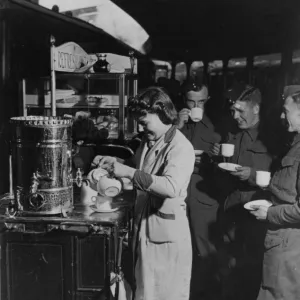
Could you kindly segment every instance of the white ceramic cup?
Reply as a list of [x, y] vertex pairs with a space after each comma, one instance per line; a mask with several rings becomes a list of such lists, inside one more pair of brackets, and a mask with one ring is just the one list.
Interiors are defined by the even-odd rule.
[[262, 187], [267, 187], [269, 185], [271, 177], [271, 173], [266, 171], [256, 171], [256, 184]]
[[90, 186], [89, 181], [83, 181], [81, 188], [80, 195], [80, 202], [85, 205], [92, 204], [92, 200], [90, 199], [94, 196], [97, 196], [97, 190], [94, 189]]
[[97, 209], [102, 210], [107, 210], [111, 209], [112, 200], [111, 198], [99, 195], [95, 196], [92, 196], [91, 198], [92, 202], [94, 202]]
[[121, 192], [122, 186], [120, 180], [112, 178], [108, 178], [107, 176], [102, 176], [99, 180], [97, 184], [97, 189], [99, 194], [103, 196], [111, 197], [115, 197], [116, 196]]
[[108, 172], [105, 170], [101, 168], [98, 168], [91, 170], [87, 176], [87, 178], [92, 185], [97, 185], [97, 183], [102, 176], [108, 175]]
[[234, 151], [235, 146], [232, 144], [223, 143], [225, 144], [221, 144], [221, 152], [222, 156], [226, 157], [230, 157], [233, 156], [234, 152]]
[[191, 117], [192, 121], [197, 122], [201, 121], [203, 117], [203, 109], [199, 107], [195, 107], [190, 110], [190, 119]]

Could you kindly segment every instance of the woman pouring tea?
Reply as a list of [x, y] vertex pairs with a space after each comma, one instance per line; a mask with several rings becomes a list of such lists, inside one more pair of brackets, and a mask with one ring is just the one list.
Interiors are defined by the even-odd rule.
[[195, 157], [193, 146], [176, 127], [177, 113], [171, 100], [163, 89], [156, 87], [150, 87], [131, 100], [128, 107], [130, 111], [144, 130], [144, 138], [134, 157], [135, 168], [122, 164], [115, 157], [97, 156], [94, 161], [98, 166], [111, 171], [115, 177], [123, 177], [130, 178], [137, 190], [137, 196], [135, 202], [133, 247], [135, 260], [135, 279], [136, 283], [135, 300], [143, 300], [160, 299], [169, 300], [188, 300], [189, 296], [192, 259], [192, 251], [189, 225], [187, 217], [185, 200], [190, 179], [194, 167]]

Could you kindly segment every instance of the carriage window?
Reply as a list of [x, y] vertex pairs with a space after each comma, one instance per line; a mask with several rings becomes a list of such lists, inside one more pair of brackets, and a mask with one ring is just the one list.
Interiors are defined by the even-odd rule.
[[172, 67], [170, 63], [166, 61], [154, 60], [152, 60], [155, 66], [155, 82], [157, 82], [160, 77], [166, 78], [169, 79], [171, 78], [171, 75]]
[[187, 77], [187, 67], [185, 63], [183, 62], [181, 62], [176, 65], [175, 74], [175, 79], [182, 83]]

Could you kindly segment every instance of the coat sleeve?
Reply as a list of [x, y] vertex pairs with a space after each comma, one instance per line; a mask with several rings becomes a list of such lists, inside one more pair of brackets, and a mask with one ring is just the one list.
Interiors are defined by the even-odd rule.
[[166, 156], [162, 166], [161, 175], [152, 175], [152, 183], [148, 189], [148, 192], [152, 193], [158, 196], [166, 198], [174, 198], [180, 196], [182, 192], [186, 192], [187, 187], [194, 167], [195, 160], [195, 156], [193, 148], [191, 144], [187, 141], [184, 143], [180, 143], [172, 145]]
[[275, 206], [268, 209], [267, 218], [268, 221], [273, 224], [282, 226], [284, 225], [300, 223], [300, 204], [298, 200], [295, 204], [287, 204]]

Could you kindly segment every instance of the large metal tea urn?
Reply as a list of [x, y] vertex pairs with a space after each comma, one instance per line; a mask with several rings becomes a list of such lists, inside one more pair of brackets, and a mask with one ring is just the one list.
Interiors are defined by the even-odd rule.
[[26, 213], [40, 215], [52, 215], [64, 213], [72, 210], [73, 206], [72, 152], [71, 131], [72, 119], [57, 117], [29, 116], [27, 117], [15, 117], [11, 118], [12, 137], [11, 143], [12, 151], [12, 166], [14, 195], [17, 203], [18, 210]]

